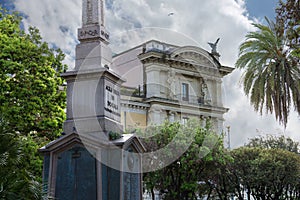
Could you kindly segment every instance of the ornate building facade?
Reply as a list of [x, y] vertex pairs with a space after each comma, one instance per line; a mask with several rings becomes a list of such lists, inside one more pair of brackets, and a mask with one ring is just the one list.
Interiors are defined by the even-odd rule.
[[171, 122], [178, 121], [185, 124], [189, 118], [199, 118], [204, 123], [208, 118], [217, 132], [221, 132], [223, 128], [223, 124], [224, 120], [223, 115], [229, 110], [223, 106], [222, 78], [232, 72], [233, 68], [221, 65], [219, 61], [219, 54], [213, 51], [210, 53], [201, 48], [193, 46], [177, 46], [160, 42], [161, 41], [151, 40], [124, 52], [116, 55], [113, 58], [112, 70], [123, 77], [127, 81], [122, 85], [121, 94], [121, 122], [124, 129], [143, 128], [151, 124], [160, 124], [167, 120]]

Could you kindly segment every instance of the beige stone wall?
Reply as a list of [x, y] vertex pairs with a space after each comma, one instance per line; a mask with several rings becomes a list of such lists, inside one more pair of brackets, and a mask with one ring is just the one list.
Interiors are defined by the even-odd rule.
[[147, 125], [147, 118], [146, 114], [137, 113], [133, 112], [123, 111], [121, 113], [121, 122], [124, 127], [125, 130], [127, 130], [139, 128], [144, 129]]

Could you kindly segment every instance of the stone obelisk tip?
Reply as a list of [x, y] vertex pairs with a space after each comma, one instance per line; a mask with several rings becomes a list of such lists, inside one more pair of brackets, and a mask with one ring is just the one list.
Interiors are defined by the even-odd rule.
[[99, 38], [102, 42], [106, 42], [108, 45], [109, 39], [109, 34], [106, 30], [104, 24], [104, 4], [103, 0], [83, 0], [82, 3], [82, 26], [79, 30], [78, 33], [78, 37], [79, 41], [90, 40], [99, 40]]
[[104, 13], [103, 4], [103, 0], [83, 0], [82, 7], [82, 27], [84, 27], [94, 25], [99, 25], [104, 26]]

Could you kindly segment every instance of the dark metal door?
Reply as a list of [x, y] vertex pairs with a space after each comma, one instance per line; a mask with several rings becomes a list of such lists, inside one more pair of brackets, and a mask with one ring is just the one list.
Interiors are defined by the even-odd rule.
[[85, 148], [81, 147], [76, 147], [61, 153], [58, 156], [57, 163], [55, 195], [55, 198], [59, 200], [87, 200], [85, 199], [93, 200], [97, 200], [97, 189], [96, 160]]

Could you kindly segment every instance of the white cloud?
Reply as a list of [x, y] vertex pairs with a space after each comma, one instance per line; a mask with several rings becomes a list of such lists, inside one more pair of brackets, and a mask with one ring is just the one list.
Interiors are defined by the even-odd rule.
[[80, 25], [81, 14], [80, 10], [81, 2], [80, 0], [68, 0], [64, 1], [60, 0], [30, 0], [26, 1], [20, 0], [16, 0], [15, 5], [17, 10], [23, 13], [27, 16], [23, 21], [24, 25], [26, 29], [30, 26], [35, 26], [39, 29], [44, 40], [51, 44], [54, 44], [63, 50], [67, 55], [65, 62], [69, 65], [73, 65], [74, 49], [76, 43], [77, 33], [77, 29]]
[[[253, 30], [243, 0], [189, 0], [185, 1], [179, 0], [106, 0], [108, 9], [105, 10], [106, 26], [111, 34], [111, 44], [112, 48], [115, 52], [129, 48], [142, 42], [149, 39], [158, 39], [163, 41], [180, 45], [196, 45], [209, 50], [208, 41], [213, 42], [219, 37], [221, 38], [218, 49], [221, 54], [220, 60], [222, 64], [232, 66], [237, 58], [239, 44], [242, 42], [247, 31]], [[81, 0], [15, 0], [16, 9], [22, 12], [28, 16], [24, 20], [25, 27], [32, 25], [39, 28], [45, 41], [54, 44], [62, 49], [67, 55], [66, 63], [72, 68], [74, 65], [74, 50], [77, 43], [77, 29], [81, 23]], [[267, 133], [273, 133], [277, 134], [280, 127], [273, 116], [267, 116], [261, 117], [254, 112], [238, 83], [241, 72], [236, 71], [224, 79], [225, 96], [225, 105], [230, 108], [229, 113], [225, 115], [226, 121], [226, 126], [231, 125], [231, 137], [233, 146], [242, 145], [250, 138], [258, 134], [256, 130]], [[298, 118], [293, 114], [290, 118], [290, 122], [284, 134], [298, 140], [297, 133], [300, 127]], [[172, 11], [173, 15], [168, 16]]]

